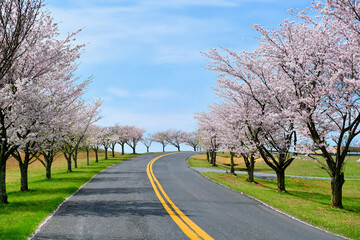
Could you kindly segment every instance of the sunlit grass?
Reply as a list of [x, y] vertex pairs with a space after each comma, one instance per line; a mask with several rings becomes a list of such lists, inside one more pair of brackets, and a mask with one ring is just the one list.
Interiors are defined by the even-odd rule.
[[314, 225], [327, 230], [331, 232], [355, 239], [360, 239], [360, 185], [359, 181], [348, 181], [344, 184], [343, 191], [343, 203], [345, 210], [335, 209], [329, 207], [331, 198], [330, 191], [330, 181], [318, 180], [309, 180], [290, 178], [286, 178], [286, 183], [287, 193], [276, 192], [277, 186], [275, 181], [271, 181], [256, 179], [258, 184], [245, 182], [246, 176], [242, 175], [235, 176], [230, 174], [222, 173], [203, 173], [213, 180], [223, 184], [230, 188], [247, 194], [267, 203], [272, 206], [280, 210]]
[[[304, 176], [329, 177], [329, 176], [325, 170], [321, 169], [319, 163], [304, 156], [300, 156], [299, 158], [295, 159], [291, 165], [286, 169], [285, 174], [289, 175]], [[188, 160], [189, 165], [193, 167], [216, 168], [230, 170], [230, 155], [227, 153], [218, 153], [217, 160], [217, 166], [213, 167], [207, 162], [206, 158], [206, 154], [202, 154], [196, 155], [192, 157]], [[360, 163], [356, 162], [360, 157], [358, 156], [348, 156], [346, 159], [345, 178], [360, 179]], [[276, 174], [261, 158], [257, 158], [255, 165], [255, 171], [258, 172], [271, 173]], [[242, 158], [237, 156], [235, 159], [235, 171], [246, 171], [246, 167]]]
[[20, 188], [20, 175], [19, 170], [12, 160], [9, 161], [7, 175], [7, 187], [8, 197], [10, 205], [0, 205], [0, 239], [25, 239], [31, 235], [37, 228], [40, 223], [66, 198], [77, 190], [81, 186], [88, 181], [97, 173], [110, 166], [132, 157], [136, 155], [128, 154], [122, 156], [118, 154], [115, 158], [109, 157], [108, 161], [103, 159], [105, 158], [100, 156], [98, 164], [94, 160], [93, 153], [89, 166], [86, 165], [85, 153], [80, 153], [78, 161], [78, 168], [73, 168], [73, 172], [66, 172], [66, 161], [60, 155], [54, 163], [51, 180], [45, 180], [45, 168], [39, 163], [34, 164], [30, 167], [29, 174], [29, 192], [19, 192]]

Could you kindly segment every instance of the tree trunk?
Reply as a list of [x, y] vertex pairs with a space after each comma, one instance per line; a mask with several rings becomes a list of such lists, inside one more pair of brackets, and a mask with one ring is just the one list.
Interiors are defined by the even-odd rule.
[[285, 171], [278, 171], [276, 172], [277, 176], [277, 181], [278, 191], [281, 192], [286, 192], [285, 185]]
[[163, 144], [162, 143], [163, 147], [163, 152], [165, 152], [165, 145]]
[[193, 147], [194, 151], [195, 153], [196, 151], [196, 146]]
[[87, 165], [89, 165], [89, 149], [90, 148], [86, 147], [87, 159]]
[[124, 149], [125, 143], [123, 143], [121, 144], [122, 150], [122, 154], [120, 155], [124, 155]]
[[235, 173], [234, 166], [234, 157], [235, 153], [231, 152], [230, 153], [230, 158], [231, 166], [230, 173], [234, 174]]
[[207, 158], [207, 162], [210, 162], [210, 155], [208, 151], [206, 152]]
[[21, 188], [20, 190], [21, 192], [28, 191], [28, 162], [24, 161], [26, 162], [24, 163], [19, 162], [20, 171], [21, 175]]
[[218, 154], [214, 151], [212, 151], [211, 154], [211, 160], [212, 166], [216, 166], [216, 154]]
[[147, 153], [149, 153], [149, 147], [147, 147]]
[[180, 152], [180, 146], [177, 146], [178, 151]]
[[51, 170], [52, 162], [48, 162], [46, 166], [46, 179], [49, 179], [47, 180], [51, 179]]
[[342, 200], [342, 188], [345, 181], [344, 178], [344, 173], [335, 173], [334, 176], [331, 177], [331, 207], [343, 209]]
[[109, 159], [108, 158], [108, 150], [107, 152], [108, 148], [106, 146], [105, 148], [105, 160]]
[[248, 178], [245, 180], [248, 182], [254, 182], [254, 172], [255, 160], [254, 155], [250, 154], [241, 154], [244, 160], [245, 166], [246, 164], [246, 169], [248, 174]]
[[74, 150], [73, 158], [74, 164], [74, 168], [78, 168], [77, 161], [78, 149], [76, 148], [75, 152]]
[[94, 149], [95, 155], [95, 162], [98, 162], [98, 149]]
[[114, 146], [112, 149], [112, 157], [116, 157], [115, 156]]
[[71, 159], [71, 155], [70, 153], [68, 157], [66, 157], [67, 161], [67, 172], [72, 172], [72, 166]]
[[136, 154], [136, 147], [134, 147], [136, 146], [132, 147], [133, 151], [133, 154]]
[[6, 192], [6, 161], [1, 160], [0, 171], [0, 203], [8, 204], [8, 198]]
[[253, 155], [250, 156], [249, 166], [247, 168], [248, 176], [249, 177], [245, 180], [249, 182], [254, 182], [254, 173], [255, 159]]

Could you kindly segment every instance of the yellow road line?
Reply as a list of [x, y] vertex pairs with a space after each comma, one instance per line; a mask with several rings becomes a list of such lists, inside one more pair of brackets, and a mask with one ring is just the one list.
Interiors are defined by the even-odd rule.
[[[157, 196], [167, 212], [171, 216], [174, 221], [187, 236], [191, 239], [201, 239], [212, 240], [213, 238], [209, 235], [191, 220], [174, 204], [166, 193], [161, 185], [155, 176], [152, 167], [155, 161], [162, 157], [176, 153], [171, 153], [169, 154], [165, 154], [157, 157], [153, 159], [148, 163], [147, 168], [147, 173], [153, 188]], [[159, 189], [165, 198], [175, 211], [181, 218], [181, 219], [174, 213], [160, 194]]]

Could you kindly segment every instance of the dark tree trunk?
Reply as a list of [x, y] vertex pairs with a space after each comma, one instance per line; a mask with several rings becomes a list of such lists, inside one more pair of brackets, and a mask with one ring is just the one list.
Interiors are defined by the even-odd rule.
[[210, 162], [210, 155], [208, 151], [206, 152], [207, 158], [207, 162]]
[[51, 170], [52, 164], [54, 160], [54, 158], [56, 154], [56, 152], [52, 150], [48, 151], [44, 151], [40, 154], [44, 157], [44, 160], [38, 159], [44, 166], [46, 170], [46, 179], [51, 179]]
[[132, 147], [133, 151], [133, 154], [136, 154], [136, 147], [134, 147], [136, 146]]
[[121, 144], [122, 150], [121, 156], [122, 155], [124, 155], [124, 149], [125, 143], [123, 143]]
[[211, 154], [211, 160], [212, 166], [216, 166], [216, 155], [217, 155], [216, 151], [212, 151]]
[[73, 154], [74, 168], [78, 168], [77, 161], [78, 149], [76, 148]]
[[20, 190], [21, 192], [28, 191], [28, 167], [32, 158], [31, 156], [30, 147], [34, 145], [34, 144], [27, 143], [24, 149], [24, 151], [23, 155], [18, 151], [16, 151], [11, 155], [18, 161], [19, 165], [21, 180], [21, 185]]
[[331, 177], [331, 207], [333, 207], [343, 209], [342, 200], [342, 188], [345, 181], [344, 177], [344, 173], [335, 173], [334, 176]]
[[234, 157], [235, 153], [231, 152], [230, 153], [230, 158], [231, 166], [230, 173], [234, 174], [235, 173], [234, 166]]
[[163, 152], [165, 152], [165, 144], [162, 144], [163, 148]]
[[72, 172], [72, 167], [71, 158], [72, 154], [67, 155], [65, 154], [64, 154], [66, 158], [67, 162], [67, 172]]
[[98, 149], [94, 149], [95, 155], [95, 162], [98, 162]]
[[193, 147], [194, 151], [195, 153], [196, 151], [196, 146]]
[[52, 162], [48, 162], [46, 166], [46, 179], [51, 179], [51, 170]]
[[111, 154], [111, 156], [114, 157], [115, 157], [115, 149], [116, 143], [111, 143], [110, 146], [112, 156]]
[[250, 157], [249, 166], [247, 168], [248, 175], [248, 179], [246, 181], [250, 182], [254, 182], [254, 172], [255, 162], [255, 158], [252, 154]]
[[0, 166], [0, 203], [7, 204], [9, 203], [6, 191], [6, 161], [5, 161], [2, 159], [0, 160], [2, 164]]
[[147, 147], [147, 153], [149, 153], [149, 147], [147, 145], [146, 149]]
[[285, 171], [278, 171], [276, 172], [277, 176], [277, 183], [278, 191], [283, 192], [285, 192], [286, 191], [285, 186]]
[[245, 180], [248, 182], [254, 182], [254, 173], [255, 159], [253, 154], [241, 154], [244, 160], [245, 166], [246, 164], [246, 169], [248, 174], [248, 178]]
[[25, 161], [23, 164], [20, 160], [19, 163], [19, 164], [21, 176], [21, 188], [20, 190], [21, 192], [28, 191], [28, 162]]
[[89, 165], [89, 147], [86, 147], [87, 159], [87, 165]]
[[73, 157], [74, 164], [74, 168], [78, 168], [77, 163], [77, 157], [75, 154]]
[[178, 151], [180, 152], [180, 146], [177, 146]]
[[108, 149], [109, 148], [105, 147], [105, 160], [109, 159], [108, 158]]

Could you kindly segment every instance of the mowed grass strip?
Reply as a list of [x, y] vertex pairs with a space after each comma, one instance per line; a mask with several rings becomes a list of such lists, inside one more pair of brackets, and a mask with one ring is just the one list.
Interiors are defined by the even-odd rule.
[[[242, 192], [246, 194], [262, 201], [290, 215], [316, 226], [334, 233], [354, 239], [360, 239], [360, 181], [346, 181], [343, 188], [343, 203], [345, 210], [330, 208], [331, 192], [330, 185], [330, 181], [326, 180], [309, 180], [286, 177], [286, 186], [287, 192], [283, 193], [277, 192], [277, 186], [276, 181], [271, 181], [259, 179], [255, 179], [257, 184], [245, 182], [247, 175], [239, 175], [235, 176], [231, 174], [221, 173], [210, 173], [202, 173], [211, 179], [224, 185], [236, 191]], [[189, 165], [202, 167], [207, 164], [206, 160], [199, 160], [199, 156], [195, 156], [189, 159]], [[300, 161], [298, 168], [303, 169]], [[311, 172], [312, 168], [307, 170]]]
[[[285, 174], [289, 175], [304, 176], [329, 177], [329, 176], [325, 170], [321, 169], [320, 165], [314, 160], [304, 156], [299, 156], [299, 158], [295, 159], [291, 165], [287, 168]], [[230, 170], [230, 153], [218, 153], [216, 161], [217, 165], [216, 167], [212, 167], [206, 160], [206, 154], [202, 154], [196, 155], [192, 157], [188, 160], [189, 165], [192, 167], [217, 168], [218, 169]], [[345, 174], [345, 178], [354, 179], [360, 179], [360, 163], [356, 162], [360, 157], [360, 156], [346, 156]], [[255, 172], [271, 173], [275, 174], [275, 172], [264, 162], [262, 158], [256, 159], [255, 168]], [[234, 158], [235, 166], [235, 171], [246, 171], [246, 167], [242, 158], [237, 156]], [[317, 156], [319, 160], [325, 163], [321, 156]]]
[[26, 239], [36, 230], [39, 225], [50, 213], [54, 211], [61, 202], [76, 191], [80, 187], [91, 179], [94, 175], [108, 167], [135, 156], [136, 155], [128, 154], [122, 156], [117, 153], [115, 158], [111, 157], [107, 160], [104, 160], [104, 156], [102, 151], [98, 164], [94, 160], [94, 154], [92, 153], [89, 167], [86, 164], [85, 152], [79, 153], [78, 168], [73, 168], [73, 172], [67, 173], [66, 160], [60, 155], [53, 164], [52, 173], [52, 179], [48, 180], [45, 179], [45, 168], [39, 163], [35, 163], [30, 166], [29, 173], [29, 192], [19, 192], [20, 188], [20, 172], [14, 159], [9, 160], [7, 174], [7, 187], [8, 197], [10, 204], [6, 205], [0, 205], [0, 239]]

